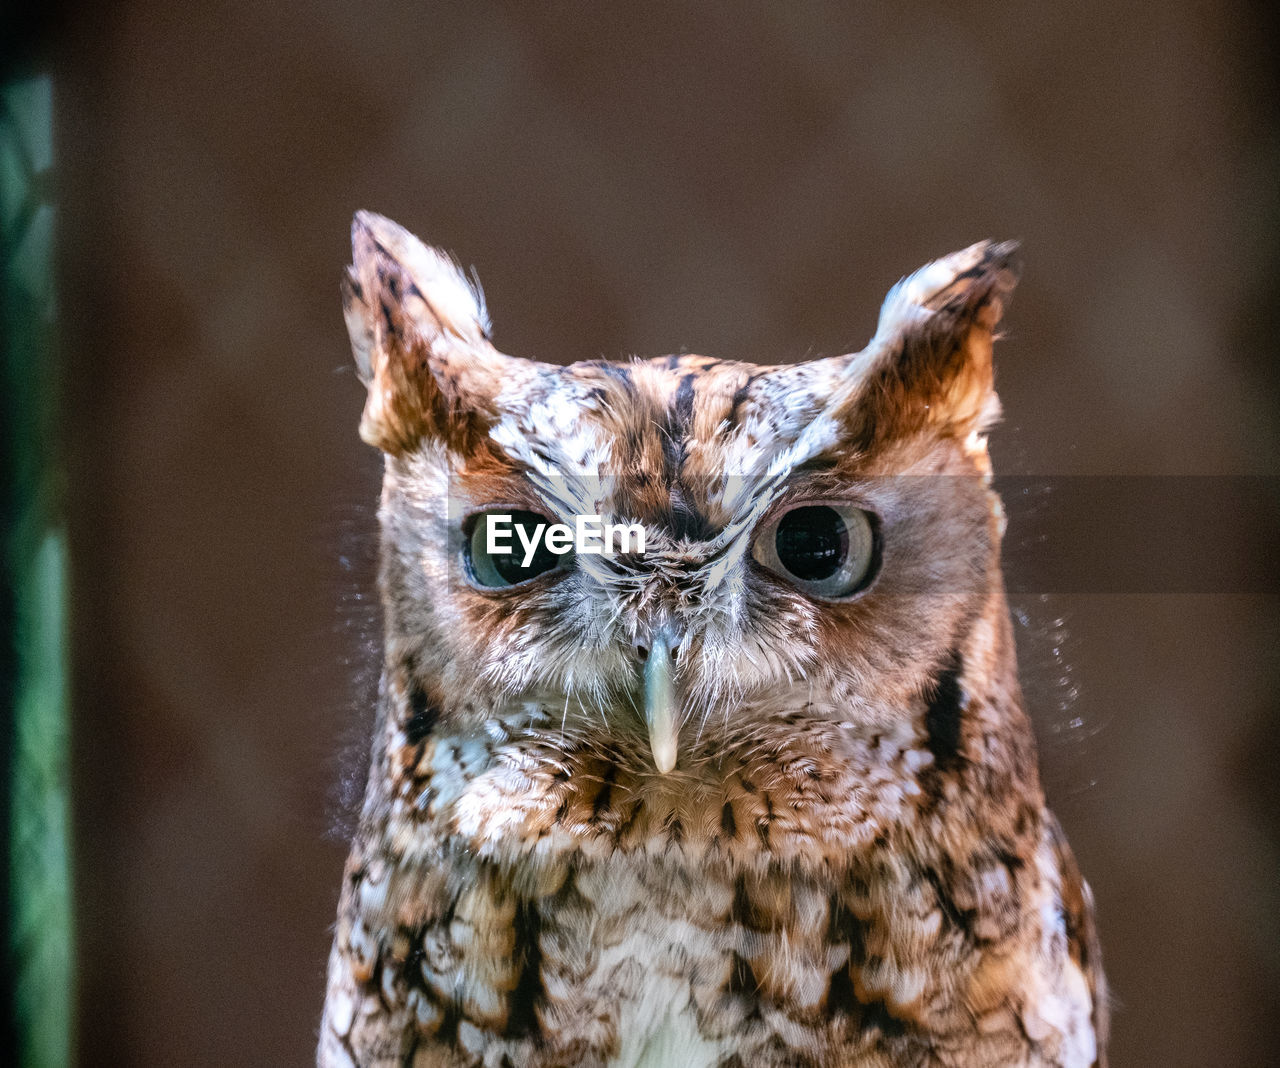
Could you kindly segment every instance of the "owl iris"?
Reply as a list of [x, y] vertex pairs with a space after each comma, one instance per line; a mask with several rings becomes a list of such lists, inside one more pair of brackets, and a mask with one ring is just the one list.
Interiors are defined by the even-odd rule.
[[[569, 557], [552, 551], [540, 536], [549, 521], [533, 511], [517, 510], [503, 514], [521, 536], [508, 552], [490, 552], [488, 545], [488, 525], [496, 513], [486, 513], [476, 517], [465, 543], [464, 558], [468, 571], [473, 580], [483, 587], [500, 588], [522, 583], [568, 563]], [[527, 554], [520, 546], [519, 542], [533, 547]]]
[[767, 523], [756, 538], [753, 554], [758, 563], [791, 582], [805, 593], [828, 599], [846, 597], [865, 589], [876, 574], [876, 541], [872, 521], [867, 512], [852, 505], [831, 505], [804, 505], [790, 509], [775, 521]]

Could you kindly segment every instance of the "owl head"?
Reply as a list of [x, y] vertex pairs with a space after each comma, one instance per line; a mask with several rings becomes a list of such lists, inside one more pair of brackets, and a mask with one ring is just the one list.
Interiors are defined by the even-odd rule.
[[[769, 368], [690, 355], [560, 366], [504, 355], [493, 346], [482, 293], [450, 259], [385, 218], [360, 212], [353, 225], [353, 263], [344, 280], [344, 307], [358, 368], [369, 390], [359, 432], [387, 458], [381, 506], [387, 673], [405, 720], [392, 728], [412, 732], [415, 718], [448, 723], [461, 733], [553, 723], [564, 746], [626, 747], [654, 775], [712, 760], [727, 734], [741, 741], [790, 716], [883, 728], [899, 724], [941, 671], [1000, 657], [997, 620], [1005, 613], [998, 555], [1003, 513], [992, 490], [985, 434], [999, 412], [992, 372], [992, 339], [1016, 277], [1013, 245], [984, 242], [936, 261], [891, 288], [874, 336], [862, 352]], [[576, 551], [547, 536], [557, 524], [575, 533]]]

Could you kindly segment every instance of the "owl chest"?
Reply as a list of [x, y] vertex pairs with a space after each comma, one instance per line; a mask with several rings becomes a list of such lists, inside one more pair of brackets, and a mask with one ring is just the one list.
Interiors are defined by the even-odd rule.
[[[424, 933], [416, 980], [435, 1006], [457, 1008], [436, 1013], [451, 1040], [480, 1063], [593, 1064], [627, 1066], [769, 1064], [777, 1051], [788, 1051], [786, 1063], [856, 1063], [859, 1055], [900, 1048], [906, 1028], [887, 1008], [896, 983], [908, 1000], [920, 998], [924, 973], [872, 961], [888, 989], [882, 994], [857, 990], [869, 961], [866, 930], [835, 889], [815, 879], [714, 871], [642, 858], [616, 858], [606, 862], [575, 864], [560, 872], [508, 880], [480, 877], [458, 896], [445, 921]], [[929, 931], [904, 932], [919, 941]]]
[[[635, 805], [636, 789], [603, 770], [581, 779], [601, 784], [594, 793], [547, 799], [513, 786], [495, 801], [487, 752], [449, 748], [450, 766], [467, 774], [434, 777], [426, 804], [440, 851], [394, 873], [394, 890], [356, 888], [355, 898], [372, 906], [368, 929], [386, 923], [391, 902], [404, 917], [376, 957], [382, 1000], [401, 1021], [386, 1031], [411, 1035], [415, 1050], [455, 1050], [461, 1064], [717, 1065], [919, 1063], [938, 1041], [983, 1056], [953, 1063], [1059, 1063], [1034, 1057], [1009, 1001], [1011, 985], [1024, 985], [1036, 935], [1033, 881], [1028, 867], [993, 855], [981, 867], [950, 865], [906, 852], [907, 837], [866, 836], [838, 821], [869, 809], [888, 825], [906, 796], [898, 788], [862, 789], [857, 808], [836, 791], [788, 802], [750, 790], [706, 806], [681, 797]], [[985, 971], [988, 957], [1020, 964]]]
[[[326, 1027], [347, 1040], [356, 1064], [704, 1066], [867, 1064], [1092, 1064], [1084, 992], [1048, 987], [1050, 942], [1024, 921], [988, 933], [997, 942], [982, 950], [944, 914], [935, 882], [917, 877], [901, 859], [837, 875], [778, 867], [744, 867], [675, 856], [668, 851], [589, 858], [576, 852], [510, 866], [456, 853], [425, 868], [396, 870], [384, 884], [358, 874], [335, 947], [346, 965], [335, 970]], [[1035, 989], [1064, 1035], [1027, 1036], [1024, 999]], [[938, 1049], [951, 1050], [954, 1058], [930, 1059]], [[402, 920], [387, 927], [391, 904]]]

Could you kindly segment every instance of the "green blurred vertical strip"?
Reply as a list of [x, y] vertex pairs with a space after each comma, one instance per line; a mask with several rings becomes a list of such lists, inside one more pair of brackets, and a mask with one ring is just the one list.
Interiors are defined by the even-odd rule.
[[11, 904], [10, 955], [19, 1063], [35, 1068], [69, 1065], [73, 1050], [73, 949], [70, 851], [66, 545], [61, 504], [62, 482], [57, 415], [58, 382], [54, 343], [52, 90], [47, 76], [10, 82], [3, 87], [0, 114], [0, 226], [3, 240], [4, 430], [6, 441], [9, 528], [5, 553], [12, 604], [12, 719], [9, 882]]

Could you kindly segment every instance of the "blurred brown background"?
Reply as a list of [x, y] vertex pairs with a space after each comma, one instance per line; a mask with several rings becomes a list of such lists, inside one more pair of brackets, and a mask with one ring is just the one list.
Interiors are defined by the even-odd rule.
[[[126, 0], [111, 7], [70, 6], [49, 39], [58, 108], [76, 619], [76, 781], [82, 1061], [87, 1064], [305, 1064], [311, 1057], [344, 847], [337, 836], [344, 750], [361, 757], [377, 625], [369, 594], [379, 460], [355, 437], [362, 392], [351, 370], [336, 288], [355, 208], [380, 210], [479, 269], [503, 349], [555, 361], [682, 349], [772, 362], [861, 347], [887, 286], [923, 261], [986, 236], [1022, 238], [1027, 266], [998, 359], [1007, 423], [993, 439], [999, 468], [1021, 474], [1271, 474], [1275, 469], [1275, 307], [1280, 269], [1277, 108], [1264, 10], [1229, 4], [1088, 2], [994, 8], [785, 2], [601, 4], [162, 3]], [[1115, 1010], [1115, 1065], [1273, 1064], [1280, 984], [1276, 596], [1251, 589], [1244, 559], [1232, 593], [1019, 595], [1019, 637], [1051, 795], [1096, 892]], [[1216, 516], [1204, 516], [1203, 554], [1214, 557]], [[1090, 539], [1088, 521], [1057, 536]]]

